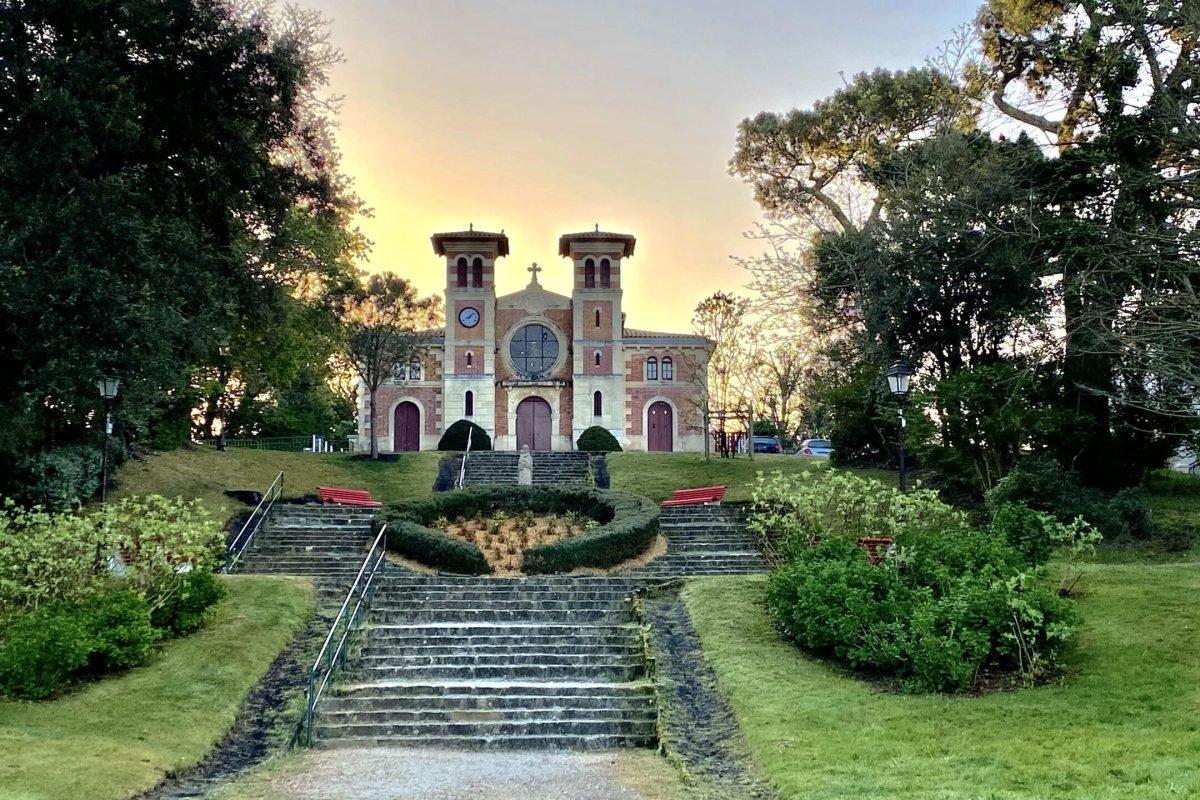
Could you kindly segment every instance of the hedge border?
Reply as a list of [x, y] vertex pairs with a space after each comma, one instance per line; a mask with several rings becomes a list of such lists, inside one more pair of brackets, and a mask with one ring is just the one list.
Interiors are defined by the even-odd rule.
[[489, 573], [490, 569], [478, 547], [427, 526], [439, 517], [469, 517], [479, 513], [510, 512], [557, 513], [578, 512], [601, 523], [600, 527], [581, 535], [527, 549], [523, 555], [523, 572], [530, 575], [568, 572], [579, 567], [608, 568], [641, 554], [658, 535], [659, 508], [653, 501], [637, 495], [590, 488], [501, 486], [459, 490], [439, 494], [426, 501], [387, 505], [375, 516], [375, 531], [383, 524], [388, 524], [387, 545], [389, 549], [438, 569], [476, 575]]

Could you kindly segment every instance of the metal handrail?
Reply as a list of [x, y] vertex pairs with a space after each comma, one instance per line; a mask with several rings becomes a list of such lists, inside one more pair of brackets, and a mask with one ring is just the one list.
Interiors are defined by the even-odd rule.
[[[351, 587], [336, 616], [308, 675], [304, 723], [307, 746], [312, 746], [314, 721], [317, 706], [324, 691], [336, 670], [344, 668], [349, 638], [365, 615], [373, 595], [376, 575], [386, 567], [386, 548], [382, 544], [387, 527], [386, 523], [381, 528], [370, 548]], [[335, 647], [330, 649], [340, 627], [341, 635]], [[356, 601], [353, 610], [348, 612], [352, 600]]]
[[282, 496], [284, 481], [284, 472], [281, 470], [263, 495], [256, 507], [237, 534], [227, 547], [226, 560], [225, 566], [223, 571], [227, 573], [231, 572], [261, 526], [262, 522], [269, 516], [274, 504]]
[[468, 428], [468, 437], [465, 450], [463, 456], [460, 467], [460, 475], [456, 487], [460, 489], [464, 487], [465, 483], [465, 471], [471, 447], [472, 440], [473, 428]]

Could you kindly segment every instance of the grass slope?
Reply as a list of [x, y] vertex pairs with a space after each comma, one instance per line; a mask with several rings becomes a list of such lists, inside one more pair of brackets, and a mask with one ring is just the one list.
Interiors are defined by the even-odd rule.
[[45, 703], [0, 702], [0, 797], [4, 800], [58, 800], [65, 798], [120, 800], [151, 787], [168, 774], [198, 763], [232, 725], [243, 700], [312, 611], [314, 588], [306, 579], [253, 576], [225, 577], [228, 592], [204, 629], [190, 637], [168, 643], [149, 665], [80, 688], [70, 695]]
[[1173, 565], [1093, 565], [1088, 580], [1090, 595], [1081, 604], [1086, 623], [1072, 657], [1074, 676], [1062, 684], [980, 698], [884, 695], [827, 664], [809, 658], [777, 637], [762, 605], [763, 578], [709, 578], [690, 583], [683, 593], [708, 657], [730, 699], [758, 764], [784, 797], [823, 800], [885, 797], [894, 800], [1096, 800], [1176, 798], [1200, 794], [1200, 639], [1195, 598], [1200, 595], [1200, 567]]
[[284, 471], [285, 496], [293, 497], [315, 492], [318, 484], [367, 489], [377, 500], [400, 501], [425, 498], [431, 494], [440, 454], [432, 451], [400, 454], [396, 461], [354, 461], [349, 454], [322, 454], [232, 449], [222, 452], [210, 447], [189, 445], [174, 451], [148, 454], [128, 462], [119, 470], [116, 497], [150, 493], [200, 499], [214, 515], [223, 520], [245, 507], [222, 493], [227, 489], [264, 491], [280, 470]]
[[649, 453], [622, 452], [609, 454], [607, 458], [612, 489], [642, 495], [659, 502], [668, 498], [675, 489], [716, 485], [727, 485], [726, 500], [750, 500], [750, 492], [758, 472], [782, 471], [788, 474], [826, 467], [829, 460], [815, 457], [759, 454], [750, 459], [744, 456], [727, 459], [714, 457], [706, 461], [701, 453]]

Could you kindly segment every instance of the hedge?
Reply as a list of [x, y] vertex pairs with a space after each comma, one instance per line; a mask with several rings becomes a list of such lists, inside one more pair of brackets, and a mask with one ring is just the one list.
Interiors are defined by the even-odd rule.
[[481, 551], [474, 545], [426, 527], [436, 519], [490, 515], [496, 512], [565, 514], [571, 512], [589, 517], [600, 523], [600, 527], [581, 535], [525, 550], [522, 570], [528, 574], [565, 572], [580, 567], [608, 568], [638, 555], [646, 549], [657, 535], [659, 509], [651, 500], [639, 496], [588, 488], [528, 487], [512, 486], [461, 490], [439, 494], [424, 502], [388, 505], [376, 517], [376, 526], [388, 524], [388, 548], [436, 568], [480, 575], [489, 571]]
[[489, 451], [493, 448], [490, 437], [485, 429], [470, 420], [460, 419], [449, 426], [442, 435], [437, 447], [437, 451], [465, 451], [468, 443], [468, 433], [470, 433], [470, 445], [472, 451]]
[[583, 431], [577, 441], [577, 449], [581, 451], [602, 452], [622, 452], [622, 447], [612, 433], [602, 426], [592, 426]]

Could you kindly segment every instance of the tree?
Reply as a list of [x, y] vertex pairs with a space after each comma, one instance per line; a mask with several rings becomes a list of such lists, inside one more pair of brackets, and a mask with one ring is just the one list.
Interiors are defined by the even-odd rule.
[[340, 176], [327, 120], [330, 108], [317, 101], [336, 53], [321, 41], [319, 16], [288, 11], [247, 17], [225, 0], [63, 0], [54, 3], [14, 0], [0, 8], [0, 246], [0, 370], [0, 412], [8, 422], [0, 439], [0, 474], [29, 452], [97, 439], [97, 375], [109, 372], [122, 378], [117, 431], [127, 439], [144, 438], [167, 413], [173, 420], [190, 394], [197, 371], [219, 368], [218, 342], [272, 327], [279, 305], [291, 297], [307, 299], [306, 284], [336, 284], [348, 261], [325, 256], [316, 231], [344, 233], [358, 204]]
[[359, 289], [348, 294], [343, 300], [343, 317], [344, 335], [342, 353], [347, 363], [359, 377], [368, 395], [368, 411], [371, 458], [377, 459], [379, 455], [376, 431], [376, 396], [379, 387], [394, 374], [399, 365], [407, 365], [417, 357], [428, 338], [428, 329], [441, 324], [441, 300], [435, 296], [419, 298], [416, 289], [407, 280], [392, 273], [383, 273], [370, 276]]

